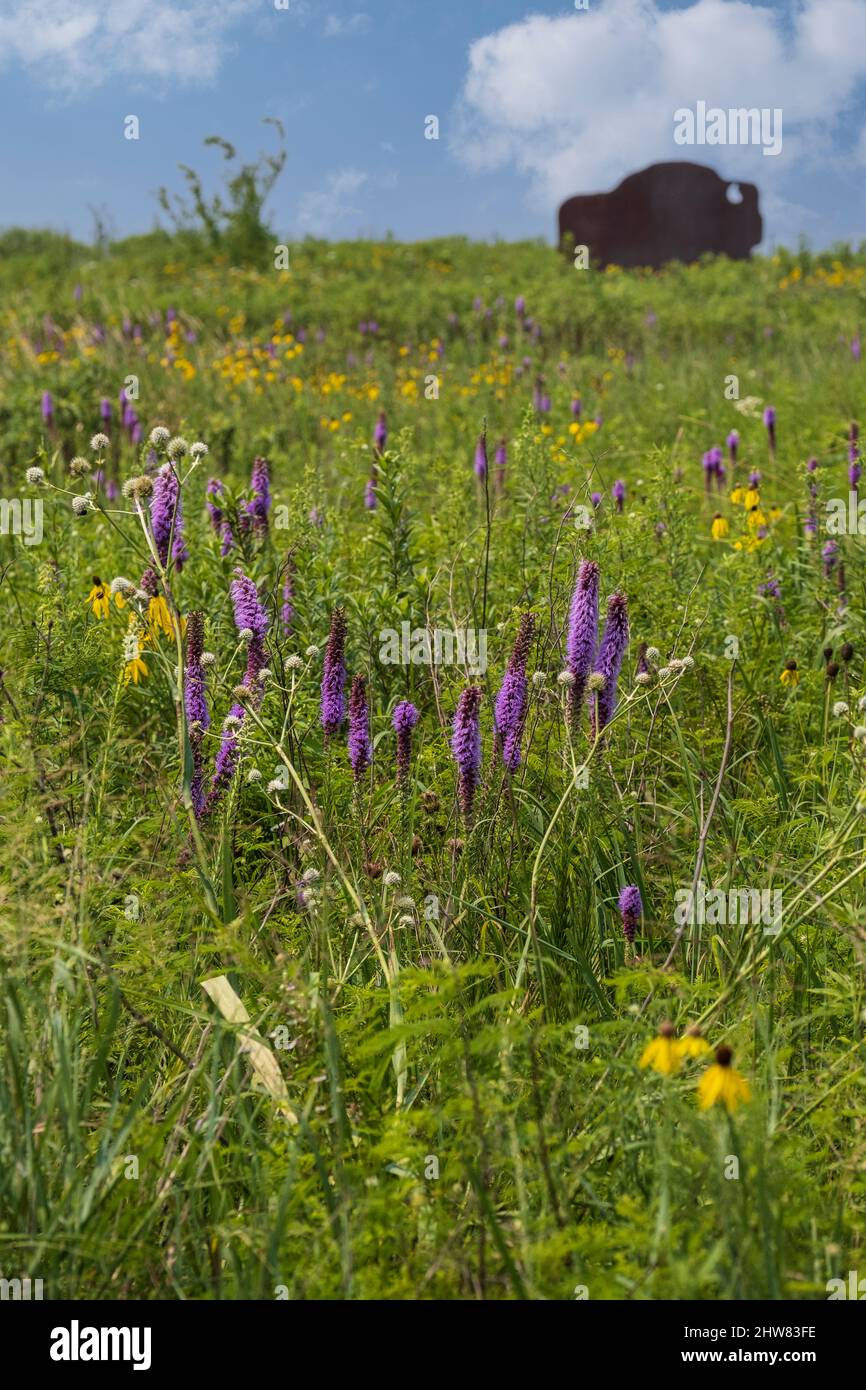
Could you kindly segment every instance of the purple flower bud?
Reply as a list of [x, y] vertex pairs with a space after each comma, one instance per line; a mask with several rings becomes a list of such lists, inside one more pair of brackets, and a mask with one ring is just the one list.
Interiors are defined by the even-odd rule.
[[600, 492], [594, 491], [591, 495], [590, 499], [594, 508], [597, 509], [601, 504], [603, 500], [603, 496]]
[[576, 397], [572, 399], [570, 408], [571, 412], [575, 419], [579, 419], [582, 409], [582, 403], [580, 397]]
[[364, 494], [364, 505], [367, 510], [375, 510], [377, 506], [376, 485], [376, 478], [372, 475], [367, 481]]
[[621, 480], [616, 480], [613, 485], [612, 490], [612, 496], [616, 504], [616, 510], [619, 514], [623, 512], [625, 495], [626, 491], [624, 482]]
[[834, 540], [830, 539], [825, 544], [822, 550], [823, 570], [825, 579], [830, 577], [838, 561], [838, 543]]
[[204, 616], [199, 610], [188, 615], [186, 634], [187, 656], [184, 683], [184, 698], [193, 762], [193, 773], [191, 783], [191, 797], [196, 817], [200, 819], [204, 806], [202, 741], [204, 733], [210, 726], [210, 716], [206, 696], [205, 674], [201, 662], [204, 640]]
[[615, 711], [617, 700], [617, 684], [622, 662], [629, 643], [628, 605], [626, 597], [621, 593], [614, 593], [608, 601], [607, 618], [595, 665], [594, 674], [602, 675], [604, 683], [599, 692], [590, 692], [593, 730], [599, 733], [608, 725]]
[[580, 565], [576, 584], [570, 606], [566, 654], [567, 668], [574, 679], [568, 691], [568, 712], [571, 725], [575, 727], [579, 717], [587, 682], [595, 656], [597, 640], [600, 574], [598, 564], [593, 560], [583, 560]]
[[763, 422], [767, 430], [769, 448], [772, 455], [775, 456], [776, 450], [776, 435], [775, 431], [776, 421], [776, 412], [774, 406], [767, 406], [763, 413]]
[[808, 461], [806, 466], [809, 473], [813, 473], [817, 471], [818, 467], [818, 459], [812, 456]]
[[852, 338], [850, 345], [850, 349], [853, 360], [858, 363], [861, 359], [861, 342], [858, 334]]
[[101, 398], [99, 410], [101, 420], [106, 424], [110, 423], [112, 416], [111, 402], [106, 398]]
[[482, 432], [479, 436], [476, 446], [474, 462], [474, 470], [477, 478], [482, 482], [486, 479], [488, 468], [488, 462], [486, 444], [486, 434]]
[[516, 314], [521, 317], [526, 313], [526, 304], [524, 296], [520, 295], [515, 300], [514, 306]]
[[451, 747], [458, 773], [458, 797], [465, 820], [470, 824], [475, 794], [478, 784], [481, 761], [480, 714], [482, 692], [478, 686], [466, 686], [461, 693], [454, 718]]
[[504, 765], [512, 773], [516, 771], [520, 763], [521, 753], [521, 741], [526, 718], [528, 702], [528, 687], [526, 675], [526, 664], [536, 621], [531, 613], [523, 613], [518, 632], [504, 679], [496, 698], [494, 709], [494, 723]]
[[337, 732], [345, 718], [345, 697], [344, 690], [346, 677], [345, 654], [346, 623], [344, 610], [338, 606], [333, 610], [323, 666], [320, 715], [322, 727], [327, 738]]
[[507, 447], [505, 438], [501, 438], [498, 444], [495, 452], [494, 459], [496, 469], [495, 478], [496, 487], [500, 491], [504, 490], [507, 459]]
[[171, 556], [176, 570], [180, 571], [189, 557], [183, 538], [183, 518], [181, 492], [178, 478], [171, 463], [166, 463], [159, 470], [154, 481], [151, 503], [151, 522], [154, 539], [162, 565], [167, 569], [169, 562], [169, 545], [171, 541]]
[[385, 411], [381, 411], [378, 416], [374, 430], [374, 442], [376, 450], [380, 453], [383, 453], [386, 447], [388, 435]]
[[621, 889], [618, 900], [618, 906], [622, 920], [624, 937], [629, 943], [633, 942], [642, 915], [643, 909], [640, 893], [638, 887], [634, 885], [627, 885]]
[[54, 406], [51, 392], [46, 390], [42, 394], [41, 408], [43, 420], [48, 424], [52, 423], [54, 412]]
[[348, 745], [349, 755], [354, 777], [357, 782], [372, 761], [372, 747], [369, 734], [369, 713], [365, 677], [361, 674], [356, 674], [352, 682], [349, 700], [349, 722]]
[[397, 776], [401, 787], [405, 788], [408, 778], [411, 754], [411, 735], [419, 719], [419, 712], [413, 703], [404, 700], [398, 703], [393, 712], [392, 723], [397, 735]]
[[269, 513], [271, 505], [269, 463], [266, 457], [257, 456], [254, 460], [251, 476], [250, 488], [253, 498], [247, 503], [246, 512], [251, 521], [255, 533], [260, 537], [267, 533]]
[[759, 489], [762, 481], [762, 473], [758, 470], [751, 470], [749, 477], [749, 489]]

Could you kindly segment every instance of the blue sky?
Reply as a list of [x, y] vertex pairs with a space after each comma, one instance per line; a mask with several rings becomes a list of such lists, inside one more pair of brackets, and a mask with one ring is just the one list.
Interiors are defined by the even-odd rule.
[[[628, 172], [661, 158], [697, 158], [729, 178], [752, 178], [761, 188], [767, 246], [805, 236], [815, 246], [866, 237], [866, 0], [785, 0], [759, 5], [737, 0], [588, 0], [588, 10], [577, 12], [573, 3], [520, 3], [510, 0], [316, 0], [193, 0], [0, 0], [0, 112], [5, 136], [0, 153], [4, 225], [54, 226], [87, 239], [94, 227], [90, 207], [100, 208], [117, 236], [147, 230], [157, 218], [155, 191], [161, 183], [180, 189], [179, 161], [194, 165], [214, 188], [221, 168], [218, 155], [201, 147], [205, 135], [221, 133], [249, 156], [271, 139], [260, 118], [275, 115], [287, 126], [288, 164], [271, 202], [272, 221], [282, 234], [413, 238], [459, 233], [478, 238], [554, 237], [557, 205], [566, 195], [609, 188]], [[764, 156], [759, 146], [684, 148], [673, 143], [675, 110], [702, 100], [710, 106], [778, 107], [783, 113], [783, 148], [777, 157]], [[139, 117], [140, 140], [124, 139], [124, 117]], [[424, 120], [438, 116], [440, 139], [424, 139]]]

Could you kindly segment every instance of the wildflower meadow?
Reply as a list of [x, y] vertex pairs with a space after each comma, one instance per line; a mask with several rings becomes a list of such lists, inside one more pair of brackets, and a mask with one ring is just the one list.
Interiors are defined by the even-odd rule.
[[0, 387], [3, 821], [0, 1112], [0, 1244], [4, 1274], [39, 1278], [52, 1299], [820, 1300], [863, 1265], [866, 1132], [866, 676], [864, 512], [860, 497], [866, 256], [844, 249], [672, 265], [659, 272], [582, 268], [544, 243], [303, 241], [242, 254], [176, 230], [93, 247], [45, 232], [0, 238]]

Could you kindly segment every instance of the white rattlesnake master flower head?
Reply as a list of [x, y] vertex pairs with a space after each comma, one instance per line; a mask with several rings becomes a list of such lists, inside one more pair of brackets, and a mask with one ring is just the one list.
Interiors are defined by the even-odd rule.
[[866, 694], [858, 700], [857, 706], [858, 710], [862, 711], [866, 710]]
[[153, 480], [148, 476], [144, 474], [128, 479], [123, 485], [122, 491], [125, 498], [137, 500], [149, 496], [153, 490]]
[[849, 707], [847, 703], [843, 701], [836, 701], [832, 708], [833, 716], [837, 718], [847, 716], [849, 712]]
[[95, 452], [99, 452], [110, 447], [110, 441], [108, 436], [101, 432], [97, 432], [91, 437], [90, 444], [90, 448]]
[[262, 779], [262, 775], [261, 771], [255, 768], [251, 768], [247, 773], [246, 780], [248, 784], [254, 784], [260, 782]]
[[40, 467], [36, 466], [32, 466], [26, 470], [25, 477], [28, 484], [34, 485], [38, 485], [44, 482], [45, 478], [44, 470]]
[[401, 875], [395, 871], [389, 871], [383, 875], [383, 882], [386, 887], [397, 887], [401, 882]]
[[189, 452], [192, 458], [197, 459], [203, 457], [209, 453], [209, 448], [203, 441], [196, 441], [191, 444]]
[[398, 926], [410, 927], [414, 926], [415, 922], [413, 916], [404, 914], [398, 918]]
[[306, 657], [313, 659], [319, 656], [320, 649], [317, 645], [311, 645], [306, 648]]
[[287, 659], [285, 664], [288, 670], [294, 670], [301, 669], [304, 664], [303, 659], [297, 654], [292, 654]]
[[856, 725], [853, 730], [853, 737], [861, 741], [866, 740], [866, 726], [862, 725]]
[[641, 672], [636, 675], [635, 679], [638, 686], [651, 686], [653, 678], [651, 672]]
[[682, 672], [686, 667], [685, 659], [672, 658], [669, 663], [669, 669], [675, 672]]
[[201, 656], [200, 663], [202, 667], [209, 667], [214, 665], [216, 660], [215, 654], [209, 651], [204, 651]]
[[316, 867], [309, 867], [303, 873], [301, 881], [307, 884], [312, 884], [318, 881], [321, 877], [320, 872]]
[[648, 663], [653, 666], [657, 666], [660, 659], [660, 652], [658, 648], [650, 645], [645, 652], [645, 657]]
[[77, 495], [72, 498], [71, 505], [73, 512], [76, 516], [83, 516], [92, 509], [92, 494], [88, 492], [83, 494]]
[[227, 715], [223, 721], [222, 729], [227, 732], [232, 732], [241, 728], [243, 722], [241, 718], [235, 715]]
[[545, 685], [547, 677], [545, 672], [538, 670], [533, 673], [531, 679], [534, 687], [539, 688]]
[[573, 686], [575, 682], [575, 678], [572, 672], [568, 670], [562, 670], [558, 675], [557, 680], [560, 685], [565, 687], [569, 687]]
[[395, 904], [396, 908], [403, 911], [410, 911], [414, 912], [415, 908], [414, 900], [410, 897], [406, 896], [402, 896], [396, 899]]
[[189, 450], [189, 446], [187, 440], [181, 436], [175, 436], [169, 440], [166, 449], [169, 458], [173, 460], [185, 456]]
[[660, 678], [664, 679], [674, 673], [672, 666], [666, 666], [659, 669], [657, 673]]
[[161, 426], [157, 426], [150, 432], [150, 442], [157, 447], [168, 442], [170, 438], [170, 431], [166, 428]]
[[286, 790], [286, 784], [279, 778], [275, 778], [268, 783], [266, 789], [269, 794], [273, 795]]
[[369, 919], [365, 913], [360, 912], [356, 912], [349, 917], [349, 925], [357, 927], [366, 927], [369, 923]]
[[252, 630], [248, 628], [244, 628], [239, 630], [238, 634], [239, 640], [242, 644], [247, 645], [252, 641], [254, 634]]
[[121, 576], [117, 576], [111, 580], [110, 587], [110, 592], [113, 596], [119, 593], [124, 596], [134, 596], [136, 593], [136, 587], [131, 581], [126, 578]]
[[71, 476], [78, 477], [91, 471], [92, 465], [89, 460], [81, 456], [75, 456], [70, 462], [68, 466], [68, 470]]
[[603, 674], [599, 672], [593, 672], [588, 679], [587, 686], [588, 691], [592, 692], [604, 690], [605, 685], [605, 678]]
[[134, 601], [145, 607], [148, 607], [150, 603], [151, 597], [146, 591], [140, 588], [136, 588], [134, 595]]
[[682, 664], [685, 669], [692, 670], [695, 666], [695, 662], [693, 656], [688, 655], [682, 659]]
[[264, 666], [259, 672], [259, 678], [262, 682], [266, 682], [272, 678], [272, 671], [270, 667]]

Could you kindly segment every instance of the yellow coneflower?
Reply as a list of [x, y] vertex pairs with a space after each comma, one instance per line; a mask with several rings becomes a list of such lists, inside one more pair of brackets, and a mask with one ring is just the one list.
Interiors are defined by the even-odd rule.
[[93, 576], [93, 586], [85, 601], [90, 605], [94, 616], [100, 619], [107, 617], [110, 609], [110, 595], [109, 586], [105, 585], [98, 576]]
[[678, 1051], [681, 1058], [686, 1059], [699, 1058], [711, 1052], [710, 1046], [696, 1025], [691, 1025], [677, 1044]]
[[780, 680], [783, 685], [792, 686], [798, 684], [800, 677], [796, 661], [790, 660], [786, 664], [780, 675]]
[[745, 489], [738, 485], [730, 494], [730, 502], [735, 505], [740, 505], [743, 501], [745, 497]]
[[124, 663], [123, 676], [123, 685], [127, 685], [131, 682], [137, 686], [140, 678], [148, 676], [148, 669], [141, 655], [141, 645], [148, 637], [140, 631], [136, 619], [131, 616], [128, 630], [124, 639], [123, 658]]
[[660, 1025], [658, 1035], [646, 1047], [638, 1063], [641, 1068], [651, 1067], [662, 1075], [675, 1074], [680, 1068], [680, 1055], [675, 1037], [674, 1025], [666, 1021]]
[[744, 491], [742, 501], [744, 506], [747, 511], [751, 511], [751, 509], [758, 506], [760, 502], [760, 495], [757, 489], [749, 488]]
[[750, 1087], [744, 1076], [731, 1066], [732, 1050], [726, 1045], [720, 1045], [715, 1052], [716, 1059], [703, 1075], [698, 1086], [699, 1108], [705, 1110], [720, 1102], [724, 1104], [729, 1114], [733, 1114], [741, 1102], [746, 1103], [751, 1099]]
[[166, 601], [162, 594], [150, 598], [148, 606], [148, 621], [151, 632], [154, 636], [161, 630], [169, 638], [174, 637], [174, 629], [170, 610]]
[[714, 515], [711, 527], [711, 533], [713, 540], [720, 540], [725, 538], [729, 532], [729, 523], [720, 512]]

